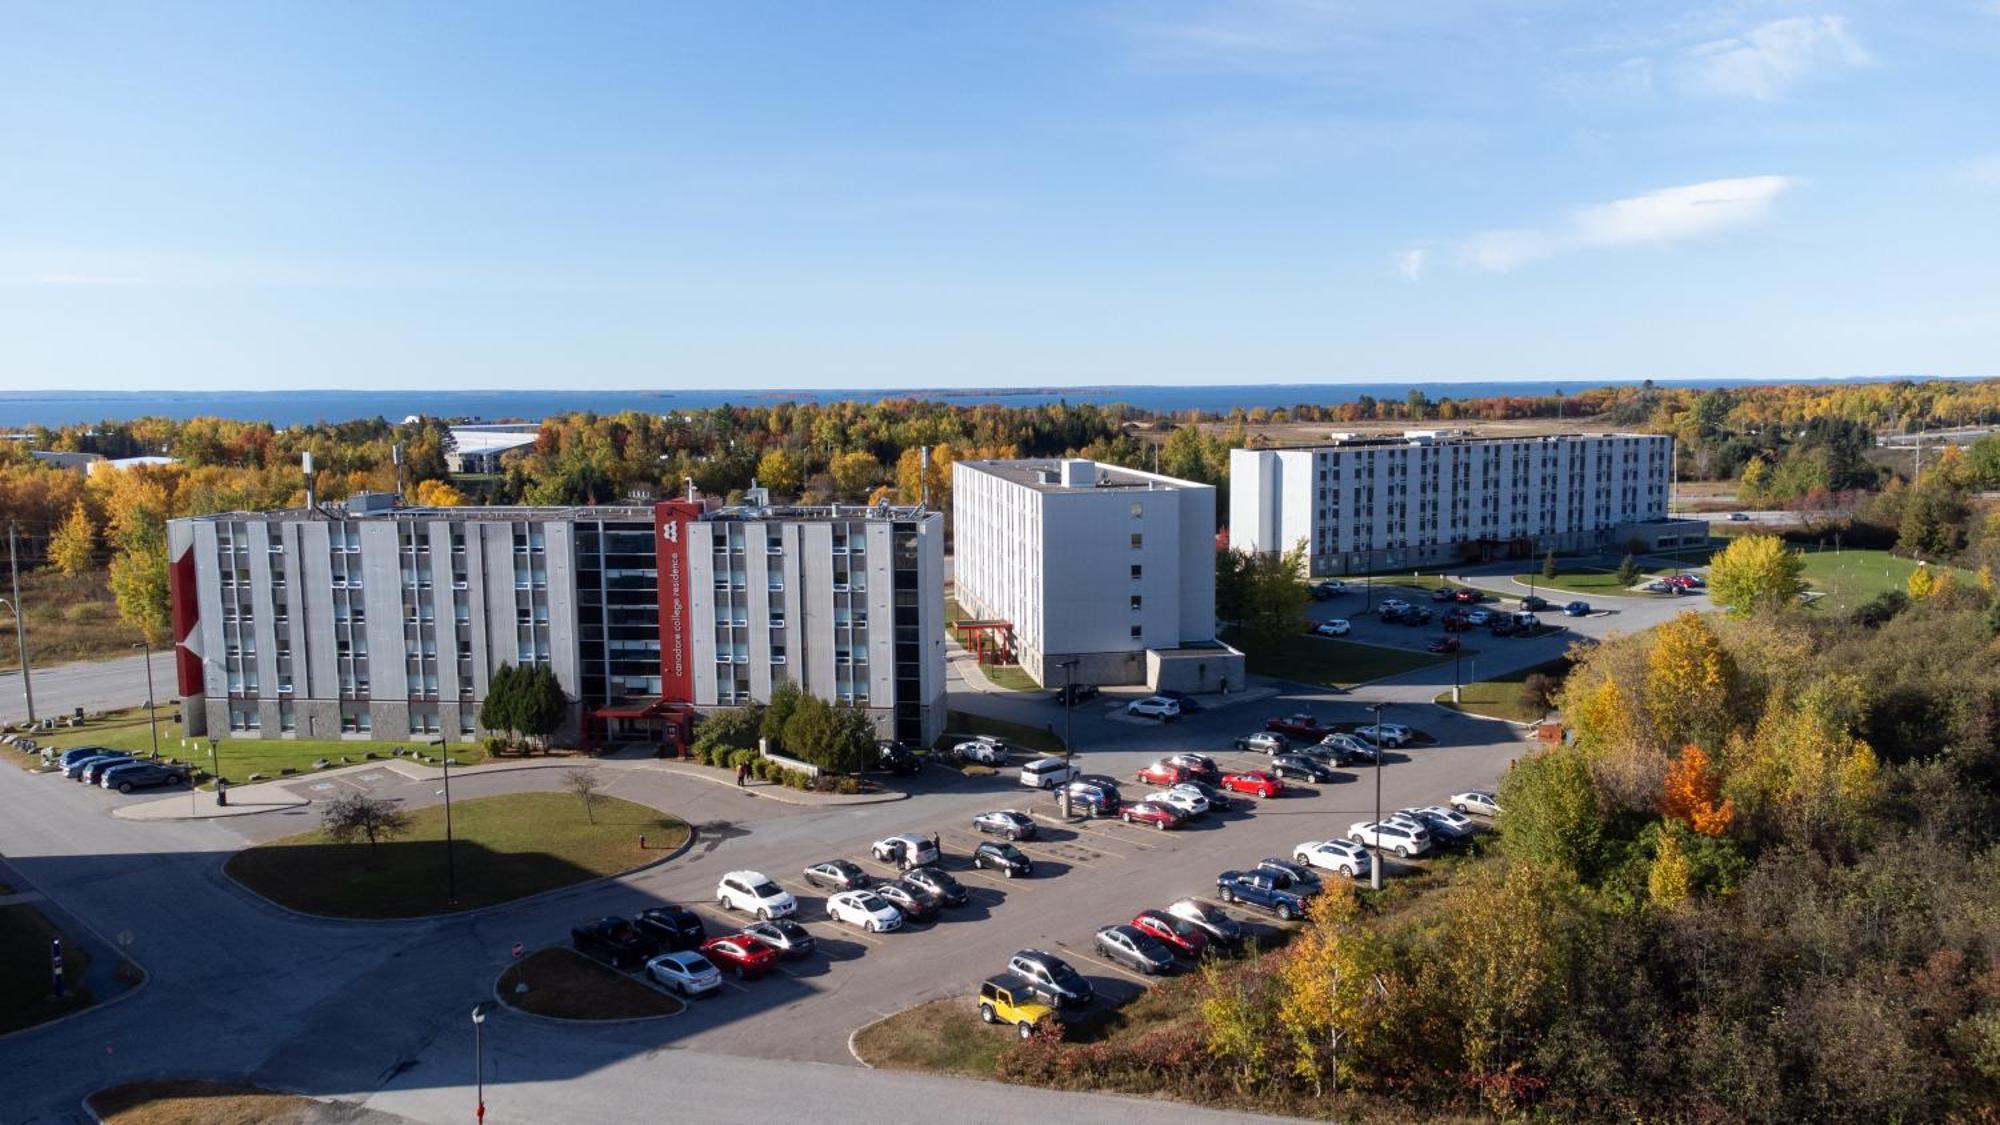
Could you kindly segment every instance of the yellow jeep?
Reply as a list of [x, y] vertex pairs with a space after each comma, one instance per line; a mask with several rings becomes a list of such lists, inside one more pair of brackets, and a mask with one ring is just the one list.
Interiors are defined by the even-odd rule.
[[1051, 1007], [1037, 999], [1031, 985], [1017, 977], [1001, 974], [981, 983], [979, 995], [980, 1018], [987, 1024], [1013, 1024], [1021, 1040], [1030, 1038], [1039, 1024], [1054, 1013]]

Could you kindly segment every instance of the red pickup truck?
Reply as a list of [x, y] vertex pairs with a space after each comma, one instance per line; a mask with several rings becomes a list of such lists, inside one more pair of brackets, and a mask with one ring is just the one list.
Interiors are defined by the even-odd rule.
[[1330, 728], [1322, 726], [1312, 716], [1302, 713], [1281, 717], [1273, 717], [1266, 720], [1264, 729], [1285, 735], [1289, 738], [1315, 742], [1331, 732]]

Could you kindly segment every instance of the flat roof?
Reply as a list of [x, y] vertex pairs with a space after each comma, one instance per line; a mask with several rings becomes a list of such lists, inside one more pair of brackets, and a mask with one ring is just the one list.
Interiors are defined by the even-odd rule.
[[456, 452], [460, 454], [476, 454], [504, 452], [534, 444], [538, 437], [538, 432], [502, 431], [453, 427], [451, 431]]
[[1469, 445], [1503, 443], [1553, 443], [1610, 439], [1668, 439], [1672, 435], [1619, 431], [1583, 432], [1555, 432], [1538, 434], [1482, 435], [1466, 432], [1440, 431], [1410, 431], [1402, 435], [1360, 433], [1349, 435], [1335, 435], [1326, 440], [1267, 446], [1249, 452], [1329, 449], [1412, 448], [1452, 445]]
[[[953, 464], [985, 473], [1045, 493], [1069, 493], [1076, 494], [1108, 490], [1129, 490], [1154, 491], [1208, 488], [1213, 486], [1153, 473], [1077, 458], [1037, 458], [1033, 459], [957, 461]], [[1080, 461], [1090, 466], [1091, 484], [1082, 486], [1066, 486], [1060, 482], [1065, 461]]]
[[[606, 521], [654, 523], [654, 503], [565, 506], [473, 506], [346, 509], [338, 502], [330, 502], [318, 511], [302, 507], [255, 511], [222, 512], [184, 518], [206, 522], [275, 522], [321, 520], [434, 522], [593, 522]], [[700, 516], [701, 522], [918, 520], [943, 518], [940, 512], [913, 506], [871, 506], [857, 504], [832, 506], [784, 506], [754, 507], [743, 505], [715, 509]]]

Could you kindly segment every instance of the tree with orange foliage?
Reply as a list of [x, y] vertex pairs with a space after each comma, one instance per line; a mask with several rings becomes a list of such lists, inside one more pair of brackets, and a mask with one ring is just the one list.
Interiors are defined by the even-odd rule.
[[1734, 819], [1734, 805], [1728, 798], [1720, 798], [1720, 779], [1712, 768], [1706, 752], [1697, 744], [1691, 743], [1684, 746], [1678, 759], [1670, 765], [1666, 776], [1661, 809], [1666, 816], [1683, 820], [1698, 834], [1711, 837], [1722, 836]]

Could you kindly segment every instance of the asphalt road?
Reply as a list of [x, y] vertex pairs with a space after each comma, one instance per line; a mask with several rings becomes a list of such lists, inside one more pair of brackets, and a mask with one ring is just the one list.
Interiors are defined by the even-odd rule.
[[[37, 717], [63, 716], [80, 707], [89, 712], [141, 705], [147, 697], [145, 656], [138, 654], [97, 662], [81, 662], [29, 669]], [[20, 674], [17, 670], [0, 673], [0, 720], [10, 724], [27, 718]], [[164, 701], [177, 697], [173, 652], [160, 650], [152, 655], [155, 700]]]
[[[117, 796], [47, 776], [0, 768], [0, 850], [23, 877], [102, 934], [132, 933], [131, 954], [151, 972], [149, 984], [114, 1005], [0, 1040], [0, 1101], [6, 1121], [80, 1121], [79, 1099], [90, 1089], [126, 1077], [169, 1074], [229, 1075], [316, 1095], [342, 1097], [419, 1120], [460, 1120], [473, 1104], [470, 1010], [491, 992], [516, 940], [532, 947], [563, 942], [573, 922], [671, 900], [694, 904], [718, 927], [730, 924], [711, 905], [718, 875], [743, 866], [765, 871], [792, 889], [825, 951], [765, 980], [730, 986], [670, 1020], [596, 1027], [556, 1024], [500, 1010], [486, 1021], [488, 1105], [494, 1120], [630, 1119], [672, 1105], [675, 1116], [730, 1122], [809, 1112], [840, 1121], [906, 1114], [916, 1104], [950, 1120], [1019, 1120], [1025, 1111], [1085, 1122], [1130, 1119], [1129, 1101], [860, 1069], [846, 1051], [852, 1029], [923, 998], [964, 995], [1016, 949], [1035, 945], [1068, 957], [1114, 1001], [1146, 984], [1090, 954], [1094, 928], [1187, 894], [1212, 895], [1216, 871], [1288, 854], [1297, 842], [1340, 835], [1373, 812], [1378, 775], [1384, 809], [1439, 801], [1455, 790], [1494, 781], [1524, 749], [1517, 729], [1428, 704], [1452, 676], [1450, 663], [1344, 693], [1282, 684], [1279, 698], [1207, 711], [1169, 726], [1124, 717], [1116, 693], [1071, 715], [1084, 768], [1124, 778], [1166, 751], [1199, 750], [1245, 766], [1256, 759], [1220, 750], [1269, 715], [1307, 709], [1326, 721], [1359, 721], [1376, 701], [1427, 737], [1389, 763], [1171, 833], [1097, 822], [1057, 827], [1026, 847], [1042, 868], [1035, 879], [1007, 881], [964, 870], [970, 816], [996, 806], [1054, 811], [1007, 775], [974, 779], [933, 767], [904, 802], [845, 808], [798, 807], [658, 770], [617, 770], [609, 792], [665, 808], [702, 827], [698, 845], [655, 869], [462, 918], [406, 923], [332, 923], [295, 917], [237, 890], [219, 871], [231, 850], [314, 824], [309, 810], [212, 821], [135, 823], [107, 815]], [[797, 878], [802, 866], [839, 855], [863, 861], [870, 841], [900, 831], [936, 832], [976, 901], [937, 923], [880, 936], [847, 933], [823, 919], [823, 898]], [[1606, 615], [1570, 621], [1573, 632], [1528, 641], [1482, 640], [1479, 673], [1489, 675], [1551, 659], [1577, 638], [1641, 629], [1706, 599], [1601, 599]], [[1037, 724], [1061, 723], [1061, 711], [1040, 694], [970, 692], [955, 683], [952, 706]], [[471, 771], [453, 781], [455, 798], [559, 783], [557, 771]], [[429, 784], [385, 778], [376, 784], [413, 805], [437, 799]], [[1339, 600], [1315, 607], [1327, 616], [1355, 609]], [[1498, 575], [1478, 584], [1512, 593], [1510, 580]], [[1177, 1120], [1209, 1117], [1175, 1106]]]

